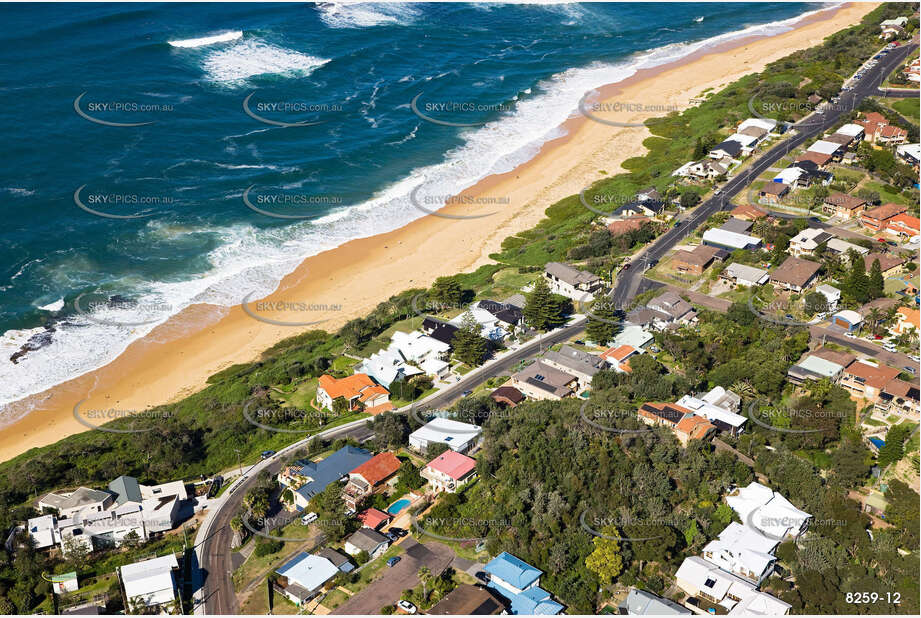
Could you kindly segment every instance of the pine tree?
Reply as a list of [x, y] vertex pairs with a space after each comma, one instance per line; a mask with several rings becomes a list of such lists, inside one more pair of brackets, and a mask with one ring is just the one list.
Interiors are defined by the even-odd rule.
[[543, 277], [539, 277], [536, 281], [531, 293], [527, 295], [525, 306], [523, 310], [523, 316], [527, 324], [532, 328], [545, 331], [549, 330], [563, 322], [561, 305], [553, 295], [547, 282]]
[[869, 296], [868, 300], [872, 300], [884, 296], [884, 281], [879, 260], [875, 259], [871, 266], [868, 289]]
[[455, 277], [438, 277], [433, 284], [430, 292], [430, 296], [433, 301], [447, 307], [455, 307], [459, 305], [462, 299], [463, 293], [460, 285]]
[[620, 329], [617, 321], [615, 309], [610, 300], [603, 297], [593, 304], [589, 313], [589, 319], [586, 328], [586, 334], [588, 339], [600, 345], [605, 345], [612, 340]]
[[472, 314], [468, 311], [463, 317], [461, 326], [453, 335], [451, 342], [455, 357], [462, 362], [470, 366], [476, 366], [482, 363], [488, 348], [488, 342], [480, 334], [480, 326], [475, 320]]
[[845, 290], [852, 299], [859, 303], [864, 303], [869, 300], [870, 282], [866, 272], [863, 258], [851, 250], [851, 254], [850, 271], [846, 283]]

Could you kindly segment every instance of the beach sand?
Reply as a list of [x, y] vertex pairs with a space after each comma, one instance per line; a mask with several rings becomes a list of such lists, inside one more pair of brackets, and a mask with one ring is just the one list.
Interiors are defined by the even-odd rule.
[[[80, 409], [136, 411], [177, 400], [203, 387], [208, 376], [233, 364], [253, 361], [272, 344], [312, 327], [333, 331], [350, 319], [362, 316], [393, 294], [412, 287], [428, 287], [436, 277], [471, 270], [490, 262], [488, 255], [499, 250], [502, 240], [541, 221], [546, 207], [606, 176], [619, 173], [624, 159], [645, 154], [642, 142], [650, 134], [644, 127], [615, 127], [577, 116], [565, 123], [566, 135], [545, 144], [534, 158], [509, 173], [488, 177], [464, 193], [468, 196], [508, 199], [508, 203], [479, 206], [448, 206], [440, 214], [495, 214], [476, 219], [457, 219], [428, 215], [390, 233], [357, 240], [304, 261], [267, 300], [327, 305], [331, 310], [257, 312], [280, 321], [324, 322], [300, 327], [273, 325], [252, 319], [241, 307], [192, 306], [132, 345], [109, 365], [29, 398], [35, 409], [0, 431], [0, 460], [5, 461], [35, 446], [48, 445], [72, 434], [88, 430], [73, 417], [75, 404], [86, 399]], [[857, 22], [878, 4], [848, 4], [802, 20], [794, 30], [778, 35], [735, 40], [654, 69], [644, 70], [625, 81], [599, 89], [602, 100], [684, 108], [705, 91], [719, 88], [794, 51], [818, 44], [827, 36]], [[622, 112], [603, 116], [624, 123], [639, 123], [662, 112]]]

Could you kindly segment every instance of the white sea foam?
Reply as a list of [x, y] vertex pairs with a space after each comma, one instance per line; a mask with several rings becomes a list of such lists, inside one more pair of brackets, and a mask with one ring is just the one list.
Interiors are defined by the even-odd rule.
[[418, 15], [418, 9], [410, 4], [402, 3], [331, 2], [319, 3], [316, 7], [320, 14], [320, 19], [330, 28], [361, 28], [385, 25], [405, 25], [411, 23]]
[[326, 64], [329, 60], [278, 46], [256, 39], [247, 39], [230, 47], [209, 52], [202, 60], [202, 65], [209, 80], [231, 86], [242, 86], [250, 78], [261, 75], [274, 75], [294, 77], [308, 75], [321, 66]]
[[[424, 195], [453, 195], [488, 175], [508, 171], [535, 155], [543, 143], [562, 134], [558, 127], [577, 111], [577, 102], [586, 93], [602, 85], [624, 80], [640, 69], [664, 64], [704, 48], [739, 37], [788, 31], [800, 17], [750, 28], [692, 43], [677, 44], [642, 52], [618, 63], [596, 63], [586, 67], [569, 69], [534, 86], [532, 95], [518, 102], [515, 111], [483, 126], [463, 132], [464, 144], [444, 154], [443, 161], [417, 169], [364, 202], [342, 208], [314, 221], [267, 229], [240, 224], [217, 229], [210, 227], [199, 231], [220, 234], [222, 243], [207, 256], [212, 267], [197, 278], [181, 282], [154, 282], [136, 287], [147, 290], [137, 301], [142, 308], [104, 308], [90, 318], [79, 316], [58, 325], [50, 344], [27, 354], [15, 365], [6, 361], [29, 337], [43, 329], [7, 332], [0, 339], [0, 413], [19, 413], [19, 407], [6, 405], [104, 365], [118, 356], [130, 343], [150, 332], [156, 325], [192, 303], [210, 303], [224, 307], [239, 304], [244, 296], [252, 292], [255, 299], [268, 294], [305, 258], [355, 239], [394, 230], [423, 214], [412, 206], [407, 196], [417, 187], [424, 184]], [[136, 326], [99, 325], [99, 318], [126, 323], [147, 322]], [[166, 233], [151, 221], [149, 233]]]
[[55, 312], [59, 311], [64, 308], [65, 302], [63, 298], [60, 299], [51, 303], [37, 307], [41, 310]]
[[242, 30], [236, 30], [203, 37], [168, 41], [169, 45], [180, 48], [194, 48], [232, 41], [242, 38], [243, 34]]

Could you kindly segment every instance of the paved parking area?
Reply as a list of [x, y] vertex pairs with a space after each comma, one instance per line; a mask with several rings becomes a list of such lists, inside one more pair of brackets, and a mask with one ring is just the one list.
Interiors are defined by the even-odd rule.
[[338, 615], [368, 615], [379, 614], [382, 607], [393, 604], [397, 601], [403, 590], [413, 588], [419, 584], [418, 571], [423, 566], [428, 567], [433, 574], [438, 574], [450, 565], [454, 557], [454, 553], [448, 546], [438, 543], [421, 544], [407, 536], [401, 544], [405, 550], [399, 563], [391, 568], [384, 567], [384, 574], [331, 613]]

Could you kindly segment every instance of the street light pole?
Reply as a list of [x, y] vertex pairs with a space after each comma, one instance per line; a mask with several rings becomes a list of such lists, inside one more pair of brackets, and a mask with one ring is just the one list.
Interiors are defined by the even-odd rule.
[[236, 452], [238, 459], [238, 460], [239, 473], [242, 478], [242, 470], [241, 455], [241, 451], [238, 449], [234, 448], [235, 453]]

